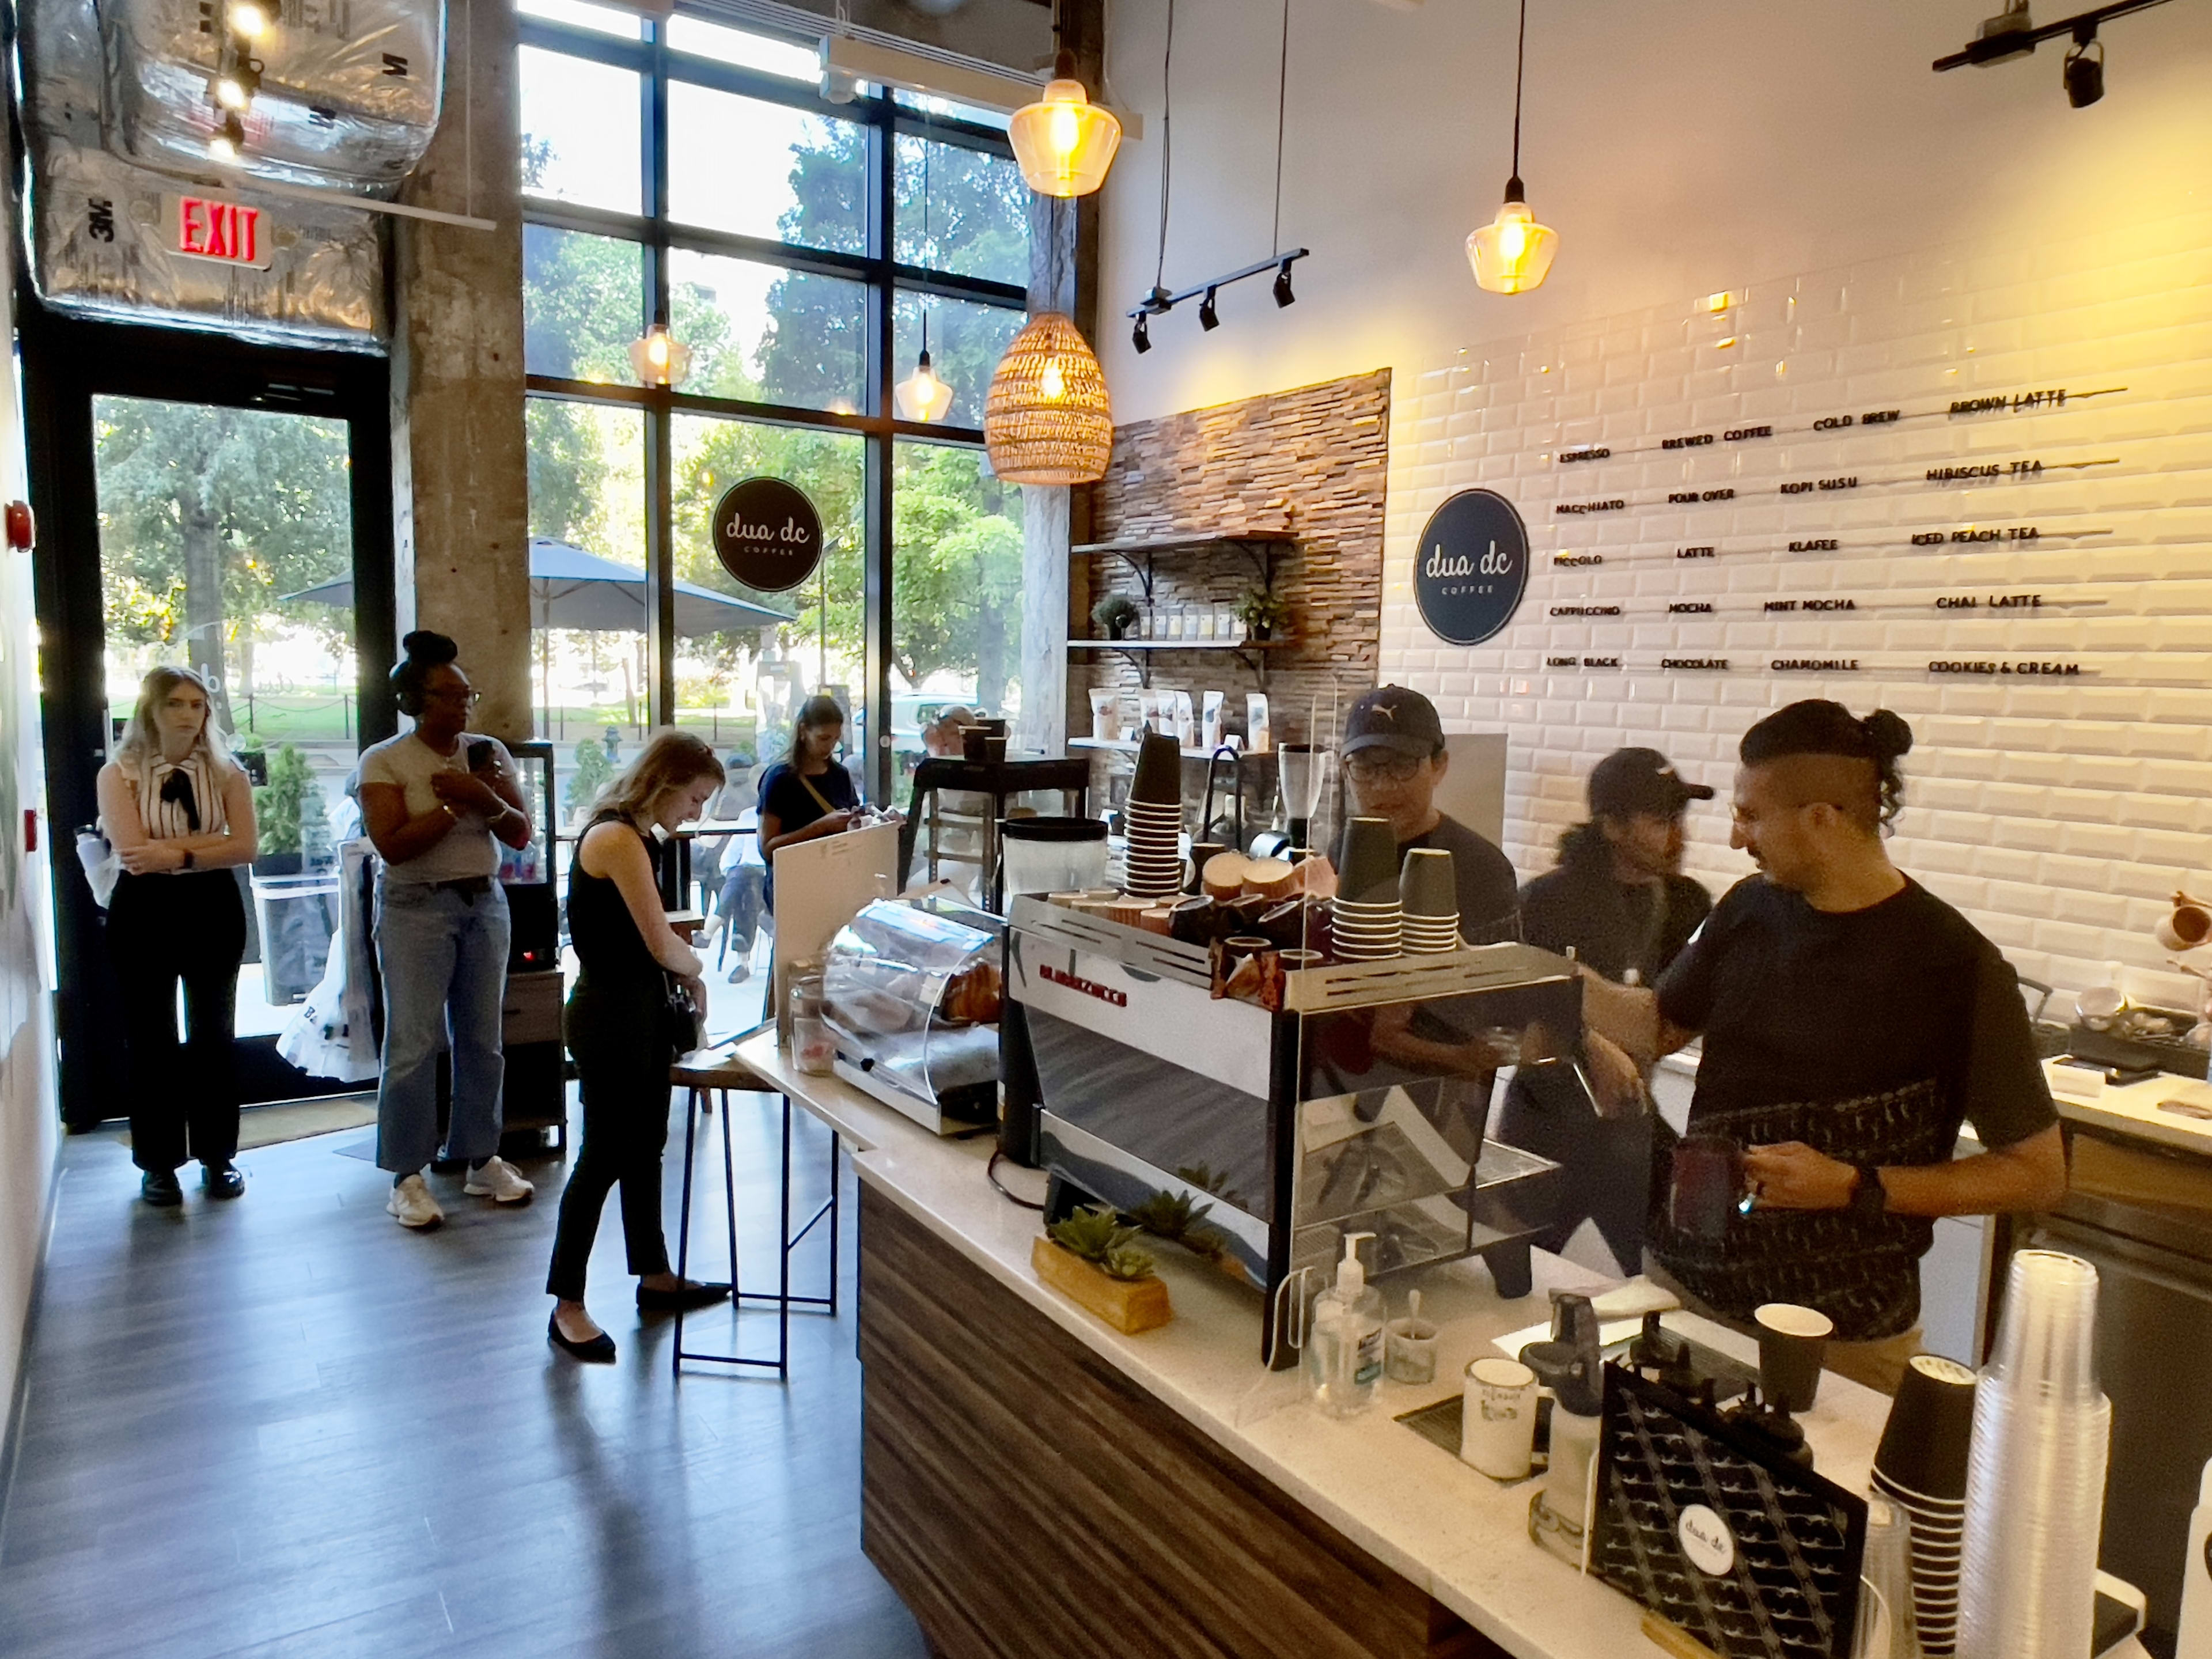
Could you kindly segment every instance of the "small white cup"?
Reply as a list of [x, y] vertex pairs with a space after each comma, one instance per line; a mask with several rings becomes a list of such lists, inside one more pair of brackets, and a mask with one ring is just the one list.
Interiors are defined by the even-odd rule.
[[1473, 1360], [1465, 1373], [1461, 1456], [1465, 1462], [1493, 1479], [1506, 1481], [1523, 1480], [1531, 1473], [1538, 1393], [1533, 1371], [1524, 1364], [1498, 1356]]

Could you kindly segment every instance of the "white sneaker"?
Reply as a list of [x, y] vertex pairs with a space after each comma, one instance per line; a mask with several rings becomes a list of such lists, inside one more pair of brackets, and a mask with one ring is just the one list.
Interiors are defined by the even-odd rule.
[[498, 1204], [511, 1204], [528, 1201], [534, 1194], [535, 1186], [504, 1159], [494, 1155], [479, 1169], [472, 1169], [465, 1177], [463, 1191], [468, 1195], [491, 1197]]
[[427, 1228], [441, 1223], [444, 1218], [443, 1212], [429, 1191], [420, 1173], [408, 1175], [393, 1188], [387, 1201], [387, 1212], [405, 1226], [415, 1229]]

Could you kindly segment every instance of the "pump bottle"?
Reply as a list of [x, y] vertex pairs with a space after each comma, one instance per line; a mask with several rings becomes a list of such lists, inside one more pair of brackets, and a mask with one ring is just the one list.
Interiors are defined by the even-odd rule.
[[1352, 1416], [1372, 1406], [1383, 1368], [1384, 1302], [1380, 1291], [1366, 1285], [1364, 1268], [1357, 1254], [1359, 1242], [1374, 1237], [1370, 1232], [1352, 1232], [1344, 1236], [1345, 1254], [1337, 1268], [1334, 1287], [1321, 1292], [1315, 1299], [1305, 1352], [1308, 1380], [1316, 1405], [1328, 1416], [1341, 1418]]

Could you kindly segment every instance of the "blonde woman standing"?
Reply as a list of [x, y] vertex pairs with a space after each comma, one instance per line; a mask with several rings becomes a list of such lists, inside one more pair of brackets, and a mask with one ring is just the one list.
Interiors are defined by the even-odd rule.
[[609, 1190], [620, 1184], [628, 1271], [637, 1279], [636, 1305], [647, 1313], [702, 1307], [728, 1297], [728, 1284], [702, 1285], [677, 1279], [670, 1268], [661, 1221], [662, 1158], [668, 1132], [672, 1064], [692, 1035], [678, 1031], [671, 1005], [671, 981], [682, 989], [700, 1022], [707, 1011], [702, 959], [667, 924], [657, 874], [664, 848], [653, 831], [671, 832], [697, 816], [724, 782], [725, 769], [707, 742], [689, 732], [664, 729], [599, 796], [571, 868], [567, 915], [580, 971], [567, 1007], [567, 1040], [579, 1073], [583, 1118], [580, 1145], [562, 1201], [546, 1290], [556, 1299], [547, 1333], [551, 1344], [580, 1360], [611, 1362], [617, 1347], [585, 1307], [586, 1270]]
[[[177, 1172], [190, 1156], [202, 1163], [202, 1186], [211, 1199], [241, 1196], [245, 1180], [235, 1166], [240, 1111], [233, 1052], [236, 985], [246, 943], [246, 919], [234, 867], [252, 863], [258, 848], [251, 784], [241, 769], [210, 738], [210, 690], [191, 668], [162, 665], [148, 673], [122, 744], [96, 780], [101, 826], [122, 866], [108, 908], [106, 933], [119, 984], [132, 1082], [131, 1140], [145, 1202], [161, 1208], [183, 1201]], [[175, 1006], [181, 980], [187, 1033], [180, 1044]]]

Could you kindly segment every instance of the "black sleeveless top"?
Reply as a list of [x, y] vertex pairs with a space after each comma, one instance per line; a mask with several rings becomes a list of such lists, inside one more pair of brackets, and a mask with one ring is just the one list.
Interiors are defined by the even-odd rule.
[[[611, 878], [590, 876], [581, 866], [580, 844], [578, 855], [571, 868], [568, 907], [570, 936], [580, 963], [579, 990], [586, 986], [603, 994], [648, 994], [656, 1000], [665, 993], [665, 970], [651, 954], [617, 884]], [[663, 849], [655, 838], [640, 834], [657, 878]], [[616, 822], [638, 834], [618, 813], [609, 811], [595, 816], [587, 829]]]

